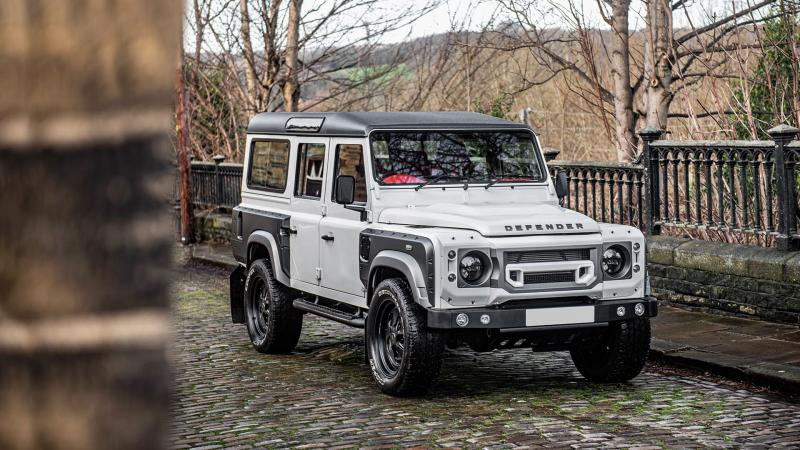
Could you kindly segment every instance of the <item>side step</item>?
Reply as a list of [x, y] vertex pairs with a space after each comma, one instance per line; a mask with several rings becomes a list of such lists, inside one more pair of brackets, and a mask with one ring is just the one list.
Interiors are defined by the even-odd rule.
[[354, 327], [363, 329], [365, 326], [365, 318], [327, 306], [315, 303], [302, 298], [298, 298], [293, 301], [293, 305], [295, 309], [313, 314], [341, 323]]

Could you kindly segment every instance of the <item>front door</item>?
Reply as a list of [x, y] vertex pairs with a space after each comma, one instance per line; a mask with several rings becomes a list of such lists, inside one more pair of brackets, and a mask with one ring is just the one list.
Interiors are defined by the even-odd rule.
[[[367, 207], [367, 186], [365, 172], [363, 140], [331, 139], [332, 154], [329, 158], [330, 176], [328, 181], [329, 191], [326, 195], [327, 211], [320, 224], [320, 235], [325, 238], [321, 243], [320, 254], [320, 262], [323, 272], [321, 286], [360, 297], [364, 295], [359, 274], [359, 233], [367, 227], [367, 222], [360, 221], [360, 212], [347, 209], [335, 202], [335, 180], [338, 175], [347, 175], [355, 177], [356, 183], [355, 201], [354, 205]], [[359, 301], [357, 306], [366, 307], [366, 301]]]
[[322, 273], [319, 257], [320, 243], [319, 225], [323, 215], [323, 207], [322, 199], [325, 192], [324, 173], [326, 157], [326, 149], [330, 139], [310, 138], [294, 138], [292, 144], [296, 146], [295, 159], [295, 183], [293, 192], [290, 223], [291, 229], [290, 249], [291, 273], [293, 281], [298, 281], [311, 284], [319, 285]]

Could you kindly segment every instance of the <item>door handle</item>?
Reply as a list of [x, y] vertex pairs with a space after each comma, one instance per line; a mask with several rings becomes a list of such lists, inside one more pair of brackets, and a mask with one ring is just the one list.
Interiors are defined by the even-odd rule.
[[332, 241], [334, 240], [334, 236], [332, 235], [322, 235], [321, 238], [322, 239], [326, 241]]

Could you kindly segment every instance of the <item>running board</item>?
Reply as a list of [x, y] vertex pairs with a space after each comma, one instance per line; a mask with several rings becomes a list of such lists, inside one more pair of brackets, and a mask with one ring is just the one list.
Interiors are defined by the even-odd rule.
[[293, 305], [295, 309], [313, 314], [341, 323], [354, 327], [363, 329], [365, 326], [365, 321], [363, 317], [359, 317], [337, 309], [311, 302], [302, 298], [298, 298], [293, 301]]

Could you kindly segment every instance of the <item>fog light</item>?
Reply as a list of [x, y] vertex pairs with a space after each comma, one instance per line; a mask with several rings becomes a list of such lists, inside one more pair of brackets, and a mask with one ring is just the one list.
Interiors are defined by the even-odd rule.
[[448, 281], [453, 282], [456, 280], [456, 275], [454, 273], [450, 273], [448, 276]]
[[641, 303], [637, 303], [635, 306], [634, 311], [636, 315], [637, 316], [641, 316], [644, 314], [645, 310], [644, 305]]
[[618, 317], [622, 317], [624, 316], [626, 312], [626, 308], [623, 306], [619, 306], [616, 311]]
[[638, 251], [640, 248], [640, 244], [638, 243], [634, 243], [633, 245], [633, 249], [634, 251]]
[[482, 316], [481, 314], [480, 320], [481, 324], [486, 325], [487, 325], [490, 323], [491, 319], [489, 315], [487, 314], [483, 314]]
[[638, 273], [640, 270], [640, 266], [638, 265], [634, 265], [633, 267], [633, 271], [634, 273]]
[[459, 313], [456, 317], [456, 324], [461, 327], [465, 327], [469, 322], [469, 318], [467, 314], [463, 313]]
[[448, 253], [448, 258], [452, 260], [453, 258], [454, 260], [456, 256], [456, 252], [454, 250], [450, 250]]

